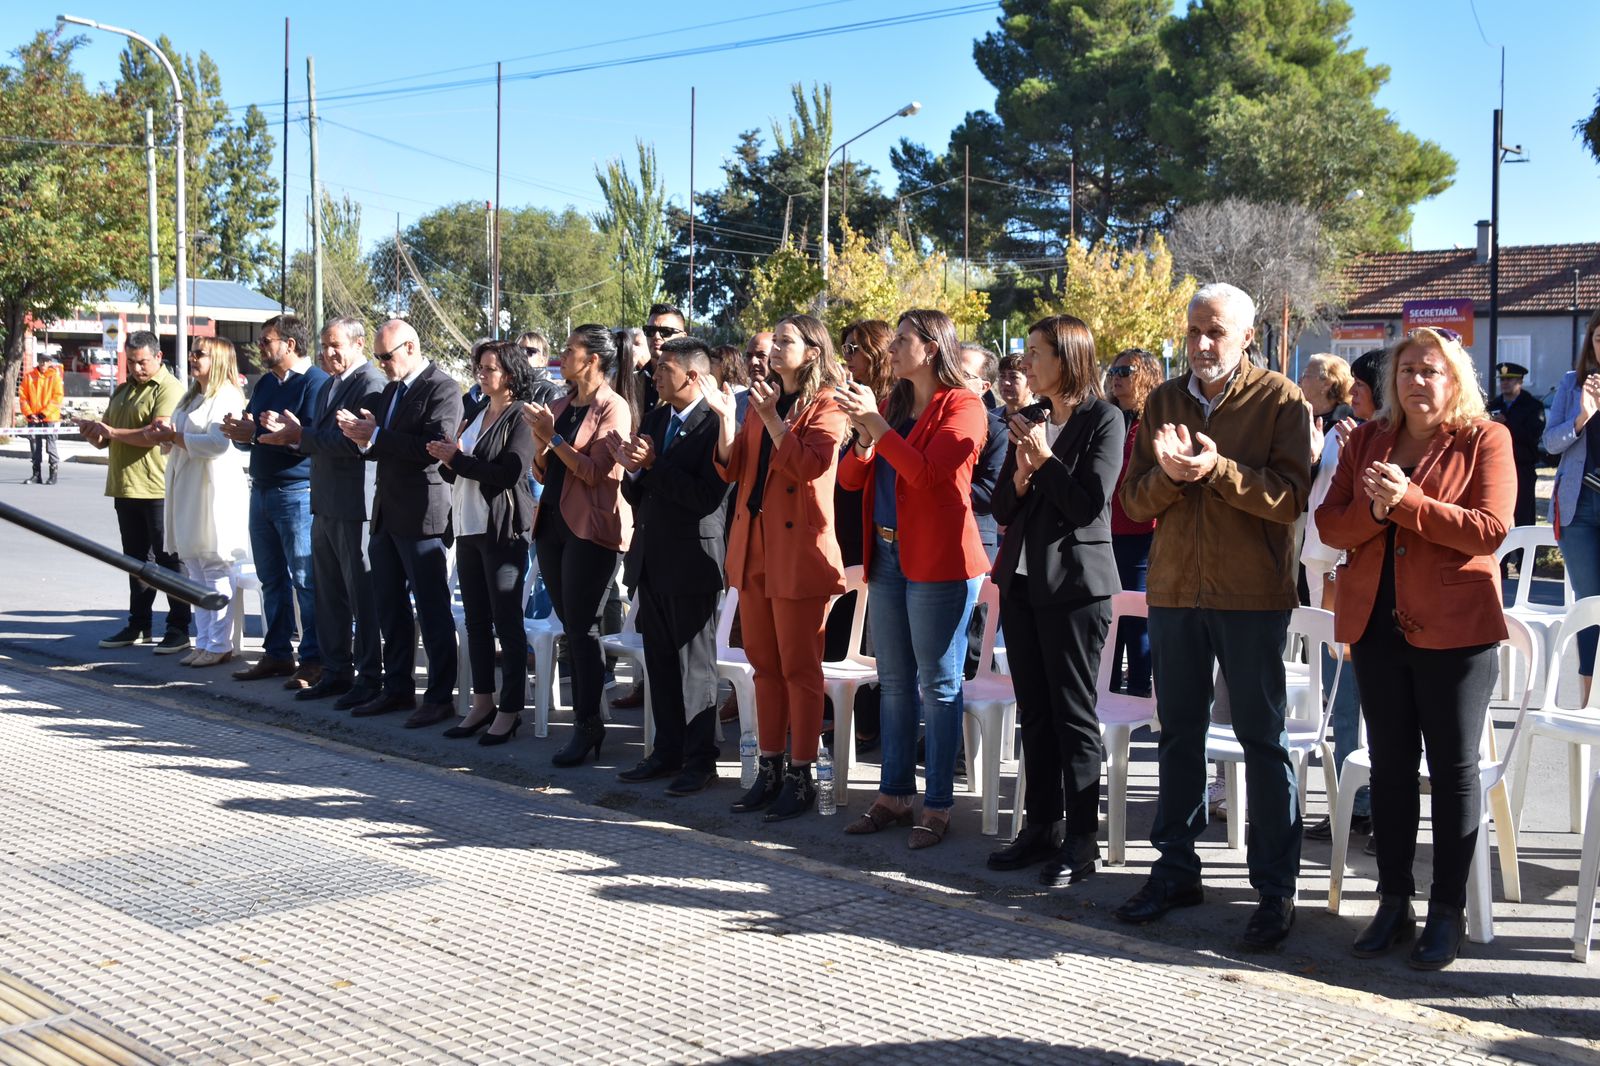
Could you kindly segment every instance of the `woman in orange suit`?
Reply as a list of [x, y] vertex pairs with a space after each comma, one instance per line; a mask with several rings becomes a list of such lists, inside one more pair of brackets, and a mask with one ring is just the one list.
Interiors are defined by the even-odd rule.
[[901, 316], [889, 352], [897, 382], [881, 412], [870, 389], [849, 382], [839, 389], [839, 401], [855, 428], [854, 446], [840, 459], [839, 479], [846, 488], [863, 488], [865, 563], [869, 577], [869, 615], [881, 692], [882, 771], [878, 799], [845, 832], [860, 834], [911, 824], [916, 787], [914, 754], [919, 687], [926, 718], [926, 788], [922, 816], [907, 840], [913, 850], [939, 844], [948, 829], [962, 714], [960, 701], [968, 619], [983, 575], [990, 568], [971, 507], [971, 475], [987, 434], [988, 416], [981, 399], [966, 387], [954, 323], [937, 310], [910, 310]]
[[836, 459], [848, 422], [832, 393], [836, 380], [835, 357], [826, 327], [812, 315], [794, 315], [781, 320], [774, 330], [767, 380], [751, 382], [749, 407], [742, 428], [737, 425], [735, 399], [729, 387], [705, 391], [706, 402], [722, 423], [715, 459], [721, 477], [737, 484], [726, 566], [729, 584], [738, 589], [744, 650], [754, 670], [760, 758], [757, 781], [732, 810], [739, 813], [764, 810], [767, 822], [792, 818], [812, 808], [817, 793], [811, 770], [818, 750], [823, 706], [823, 638], [828, 599], [844, 590], [843, 569], [832, 525]]

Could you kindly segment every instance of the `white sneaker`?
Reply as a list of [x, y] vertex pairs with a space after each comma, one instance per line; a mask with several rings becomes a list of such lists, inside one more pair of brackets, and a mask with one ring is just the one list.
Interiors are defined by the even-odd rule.
[[1208, 783], [1206, 793], [1208, 811], [1211, 816], [1220, 821], [1226, 821], [1227, 815], [1226, 792], [1226, 779], [1218, 777], [1213, 779]]

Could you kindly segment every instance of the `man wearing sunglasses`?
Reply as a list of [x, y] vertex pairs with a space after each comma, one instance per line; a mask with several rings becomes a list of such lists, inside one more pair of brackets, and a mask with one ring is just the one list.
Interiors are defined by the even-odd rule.
[[659, 396], [654, 380], [654, 361], [659, 358], [663, 345], [673, 338], [687, 335], [686, 319], [682, 311], [674, 305], [667, 303], [656, 303], [649, 309], [647, 322], [643, 329], [648, 345], [649, 357], [646, 362], [636, 365], [635, 372], [640, 378], [641, 418], [659, 403]]

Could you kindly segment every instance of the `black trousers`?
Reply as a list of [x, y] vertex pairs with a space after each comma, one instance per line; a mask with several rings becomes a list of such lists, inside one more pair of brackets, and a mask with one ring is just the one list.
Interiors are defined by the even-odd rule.
[[[183, 571], [177, 554], [164, 551], [164, 499], [142, 499], [114, 498], [114, 503], [123, 553], [143, 561], [154, 561], [159, 565], [176, 573]], [[156, 590], [136, 577], [129, 576], [130, 597], [129, 616], [131, 626], [142, 631], [151, 630]], [[169, 596], [166, 629], [171, 632], [188, 633], [192, 617], [192, 607], [187, 603]]]
[[720, 754], [715, 739], [715, 710], [718, 682], [716, 667], [717, 592], [674, 596], [657, 595], [647, 573], [641, 580], [638, 596], [638, 629], [642, 637], [654, 725], [654, 753], [666, 764], [704, 770], [714, 768]]
[[495, 672], [494, 647], [498, 637], [503, 665], [498, 711], [503, 714], [520, 714], [525, 702], [527, 642], [523, 622], [524, 587], [528, 568], [528, 544], [523, 538], [500, 544], [487, 535], [467, 535], [457, 538], [457, 563], [474, 694], [492, 693]]
[[311, 536], [316, 624], [315, 630], [326, 676], [342, 679], [358, 677], [362, 683], [376, 691], [382, 684], [382, 664], [378, 607], [365, 539], [366, 521], [313, 515]]
[[1104, 754], [1096, 712], [1095, 682], [1111, 616], [1110, 599], [1096, 599], [1067, 604], [1032, 603], [1027, 598], [1026, 580], [1016, 581], [1000, 599], [1000, 613], [1016, 699], [1027, 777], [1025, 812], [1029, 824], [1048, 826], [1065, 817], [1068, 835], [1094, 834], [1098, 828], [1101, 769]]
[[[1514, 521], [1516, 525], [1532, 525], [1537, 523], [1536, 483], [1537, 479], [1536, 464], [1530, 463], [1526, 465], [1517, 464], [1517, 492], [1514, 510]], [[1532, 562], [1524, 564], [1524, 568], [1531, 573]]]
[[1495, 645], [1447, 649], [1413, 648], [1392, 625], [1372, 624], [1351, 650], [1372, 763], [1371, 797], [1380, 894], [1410, 896], [1415, 890], [1413, 867], [1420, 816], [1419, 763], [1425, 746], [1431, 784], [1434, 858], [1430, 901], [1452, 907], [1465, 906], [1467, 880], [1478, 834], [1480, 804], [1479, 749], [1487, 706], [1499, 674]]
[[556, 615], [563, 625], [571, 663], [574, 713], [576, 719], [597, 718], [600, 713], [600, 702], [603, 697], [605, 666], [597, 628], [613, 577], [619, 553], [576, 536], [561, 522], [548, 524], [535, 543], [539, 567]]
[[379, 531], [370, 537], [369, 553], [382, 638], [385, 692], [407, 696], [414, 695], [416, 631], [419, 626], [428, 661], [424, 703], [450, 703], [458, 671], [458, 651], [448, 578], [447, 548], [442, 537], [410, 538]]

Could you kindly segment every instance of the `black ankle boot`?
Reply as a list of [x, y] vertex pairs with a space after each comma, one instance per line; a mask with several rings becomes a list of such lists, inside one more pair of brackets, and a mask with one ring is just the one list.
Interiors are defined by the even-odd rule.
[[1354, 941], [1353, 954], [1360, 958], [1371, 958], [1383, 955], [1393, 947], [1415, 935], [1416, 916], [1409, 897], [1400, 895], [1384, 895], [1372, 919]]
[[812, 777], [810, 763], [797, 766], [790, 765], [784, 773], [780, 792], [765, 814], [764, 821], [773, 822], [793, 818], [812, 809], [816, 798], [816, 787]]
[[599, 716], [580, 718], [575, 722], [573, 735], [566, 746], [552, 756], [552, 764], [559, 767], [571, 767], [579, 765], [585, 761], [591, 748], [597, 760], [601, 744], [605, 735], [605, 727]]
[[784, 755], [768, 756], [759, 756], [758, 772], [755, 782], [743, 797], [732, 805], [731, 810], [735, 813], [748, 813], [764, 809], [776, 799], [781, 792], [784, 764]]
[[1039, 875], [1040, 883], [1048, 887], [1066, 887], [1077, 883], [1095, 872], [1096, 863], [1100, 856], [1096, 832], [1068, 835], [1056, 856], [1046, 863]]
[[1458, 957], [1465, 930], [1463, 908], [1442, 905], [1430, 901], [1429, 912], [1423, 929], [1408, 958], [1409, 965], [1414, 969], [1437, 970], [1447, 967]]

